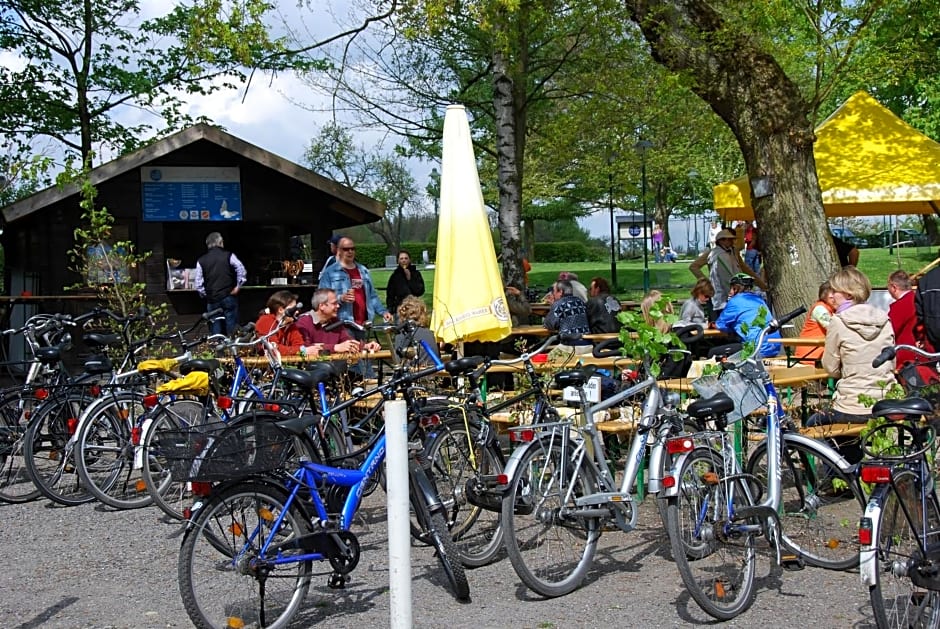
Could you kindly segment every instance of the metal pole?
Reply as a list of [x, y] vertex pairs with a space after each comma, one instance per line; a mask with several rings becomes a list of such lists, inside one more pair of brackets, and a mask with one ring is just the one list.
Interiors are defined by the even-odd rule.
[[393, 629], [409, 629], [412, 625], [412, 608], [409, 497], [407, 434], [407, 410], [405, 400], [395, 400], [385, 403], [386, 437], [386, 480], [389, 568], [389, 605], [390, 619], [389, 626]]
[[644, 263], [643, 274], [643, 288], [644, 294], [648, 293], [650, 289], [650, 280], [648, 260], [648, 254], [647, 231], [648, 227], [647, 204], [646, 196], [647, 192], [645, 149], [641, 150], [641, 188], [643, 219], [643, 259]]
[[617, 251], [617, 241], [615, 229], [615, 223], [613, 199], [612, 197], [613, 191], [612, 173], [609, 171], [609, 203], [610, 225], [610, 236], [611, 242], [610, 246], [611, 264], [611, 288], [615, 291], [617, 284], [617, 271], [616, 267]]

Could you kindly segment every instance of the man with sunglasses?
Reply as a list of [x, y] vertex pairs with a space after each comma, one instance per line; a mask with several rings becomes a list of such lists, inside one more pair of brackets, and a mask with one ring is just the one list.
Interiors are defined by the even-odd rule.
[[339, 298], [340, 303], [338, 318], [345, 321], [351, 320], [360, 325], [371, 321], [379, 314], [387, 322], [392, 320], [392, 314], [387, 310], [377, 294], [371, 275], [366, 267], [356, 261], [356, 247], [352, 238], [342, 237], [338, 244], [338, 262], [326, 269], [320, 283], [320, 288], [331, 288]]

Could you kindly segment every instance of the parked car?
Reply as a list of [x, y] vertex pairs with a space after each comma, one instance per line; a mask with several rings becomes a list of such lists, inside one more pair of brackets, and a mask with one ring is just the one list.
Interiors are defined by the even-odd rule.
[[868, 240], [855, 234], [853, 231], [848, 228], [838, 227], [830, 227], [831, 234], [842, 240], [856, 246], [858, 248], [864, 248], [868, 246]]
[[909, 229], [902, 228], [893, 230], [885, 230], [870, 237], [869, 240], [870, 246], [877, 247], [886, 247], [890, 248], [908, 246], [926, 246], [930, 244], [928, 238], [925, 234]]

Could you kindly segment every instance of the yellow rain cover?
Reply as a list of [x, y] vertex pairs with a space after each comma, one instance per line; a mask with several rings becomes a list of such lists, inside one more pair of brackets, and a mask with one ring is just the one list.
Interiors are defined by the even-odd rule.
[[488, 221], [485, 212], [467, 116], [463, 106], [452, 105], [447, 108], [444, 125], [438, 233], [431, 329], [440, 340], [447, 343], [475, 341], [499, 341], [511, 333], [511, 322]]
[[157, 393], [189, 393], [197, 395], [206, 395], [209, 390], [209, 376], [205, 372], [195, 371], [181, 377], [160, 385], [157, 388]]
[[169, 372], [176, 368], [178, 361], [172, 358], [168, 358], [166, 359], [152, 359], [141, 361], [138, 365], [138, 371], [145, 372], [150, 371]]
[[[814, 147], [814, 156], [825, 212], [828, 217], [918, 214], [933, 214], [940, 199], [940, 144], [922, 134], [899, 118], [863, 90], [852, 96], [815, 130], [817, 137]], [[716, 185], [713, 191], [716, 212], [726, 221], [754, 219], [747, 176]]]

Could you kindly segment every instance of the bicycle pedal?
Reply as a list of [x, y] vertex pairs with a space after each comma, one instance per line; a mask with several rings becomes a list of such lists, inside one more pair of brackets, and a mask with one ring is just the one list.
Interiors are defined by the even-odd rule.
[[328, 587], [331, 589], [344, 589], [347, 580], [346, 575], [336, 572], [335, 572], [330, 575], [328, 582]]
[[795, 555], [785, 555], [781, 557], [780, 566], [787, 571], [802, 571], [805, 567], [805, 562], [799, 557]]

